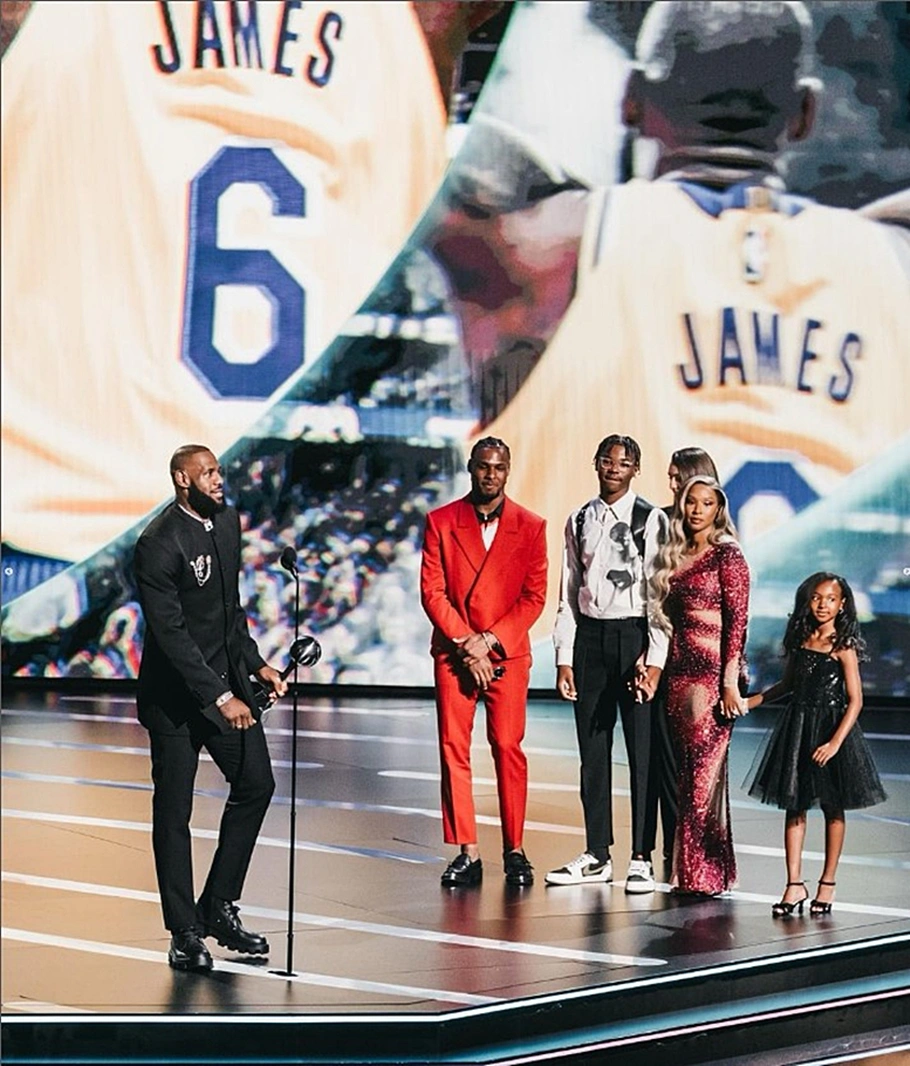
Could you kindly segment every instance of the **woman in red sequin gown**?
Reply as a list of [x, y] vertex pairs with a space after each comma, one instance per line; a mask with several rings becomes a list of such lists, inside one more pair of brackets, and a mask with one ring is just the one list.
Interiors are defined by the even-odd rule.
[[749, 571], [730, 522], [725, 494], [715, 479], [698, 474], [685, 484], [675, 508], [667, 544], [662, 549], [654, 579], [657, 621], [672, 628], [666, 669], [667, 711], [678, 759], [679, 810], [671, 883], [679, 892], [713, 896], [734, 886], [736, 873], [730, 817], [727, 755], [733, 722], [744, 710], [740, 689], [748, 613]]

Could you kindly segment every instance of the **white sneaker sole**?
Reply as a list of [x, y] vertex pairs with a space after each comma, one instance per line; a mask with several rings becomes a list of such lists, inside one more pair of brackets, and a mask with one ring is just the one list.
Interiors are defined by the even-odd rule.
[[569, 875], [563, 875], [548, 873], [545, 877], [545, 883], [550, 885], [565, 886], [595, 883], [611, 883], [613, 879], [611, 874], [599, 873], [595, 875], [576, 877]]
[[625, 887], [626, 894], [647, 894], [655, 891], [656, 887], [653, 882], [649, 882], [627, 881]]

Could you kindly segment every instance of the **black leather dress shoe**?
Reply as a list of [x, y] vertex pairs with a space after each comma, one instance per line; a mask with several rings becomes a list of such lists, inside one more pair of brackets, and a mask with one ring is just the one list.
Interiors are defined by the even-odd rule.
[[466, 853], [461, 853], [450, 863], [442, 875], [441, 882], [443, 886], [454, 887], [472, 885], [480, 883], [483, 870], [481, 858], [472, 861]]
[[211, 955], [195, 929], [173, 931], [168, 956], [168, 961], [171, 968], [181, 971], [211, 971], [213, 963]]
[[208, 901], [200, 901], [197, 907], [197, 917], [203, 936], [215, 938], [218, 943], [229, 950], [252, 955], [267, 955], [269, 951], [269, 943], [263, 935], [245, 930], [239, 918], [238, 907], [229, 901], [213, 899]]
[[505, 882], [510, 885], [529, 886], [534, 883], [534, 877], [533, 868], [523, 851], [512, 851], [504, 855]]

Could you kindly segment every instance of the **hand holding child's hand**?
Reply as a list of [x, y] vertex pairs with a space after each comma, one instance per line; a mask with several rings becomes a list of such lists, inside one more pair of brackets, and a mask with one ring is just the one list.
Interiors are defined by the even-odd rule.
[[742, 716], [748, 712], [748, 702], [742, 699], [736, 689], [732, 687], [725, 686], [723, 690], [723, 694], [718, 704], [718, 710], [721, 716], [729, 720]]
[[640, 660], [636, 667], [634, 678], [629, 682], [629, 687], [635, 694], [636, 702], [640, 703], [649, 702], [654, 698], [660, 678], [661, 669], [653, 666], [645, 666]]

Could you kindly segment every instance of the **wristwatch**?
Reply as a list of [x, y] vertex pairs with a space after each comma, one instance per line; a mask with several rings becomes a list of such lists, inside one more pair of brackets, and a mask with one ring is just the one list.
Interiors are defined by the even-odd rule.
[[232, 691], [228, 690], [216, 698], [215, 703], [216, 708], [220, 708], [230, 700], [234, 698], [234, 695]]

